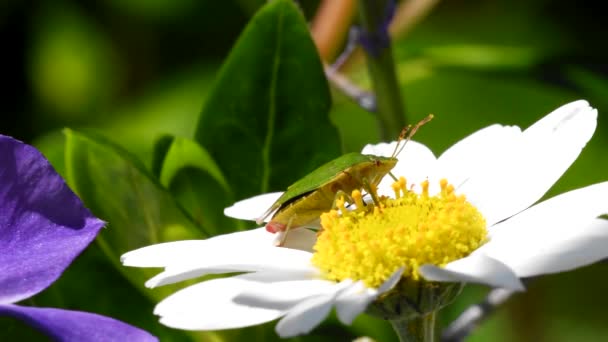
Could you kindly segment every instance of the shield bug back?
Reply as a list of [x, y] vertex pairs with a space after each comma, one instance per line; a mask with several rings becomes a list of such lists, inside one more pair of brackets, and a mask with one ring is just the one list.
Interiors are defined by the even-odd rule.
[[333, 208], [337, 194], [348, 194], [357, 189], [363, 189], [369, 193], [371, 187], [376, 187], [385, 175], [389, 174], [398, 161], [396, 157], [415, 133], [419, 127], [431, 120], [434, 116], [430, 115], [415, 125], [406, 127], [401, 133], [392, 155], [387, 157], [357, 153], [349, 153], [339, 157], [321, 166], [309, 174], [289, 186], [285, 192], [256, 222], [260, 225], [268, 216], [273, 215], [271, 219], [266, 226], [266, 230], [273, 233], [282, 232], [295, 228], [306, 226], [318, 226], [319, 215]]

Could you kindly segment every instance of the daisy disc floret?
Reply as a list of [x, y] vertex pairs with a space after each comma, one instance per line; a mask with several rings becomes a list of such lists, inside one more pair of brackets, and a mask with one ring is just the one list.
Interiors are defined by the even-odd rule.
[[402, 176], [398, 181], [393, 183], [394, 198], [382, 196], [377, 204], [364, 204], [360, 192], [356, 190], [352, 195], [357, 209], [350, 211], [345, 208], [343, 199], [338, 201], [339, 210], [333, 210], [321, 216], [322, 230], [314, 247], [313, 264], [323, 271], [328, 279], [339, 281], [346, 279], [360, 279], [370, 288], [380, 287], [397, 269], [404, 268], [403, 277], [409, 277], [416, 281], [420, 279], [419, 266], [427, 264], [443, 266], [450, 262], [467, 256], [485, 242], [487, 237], [486, 223], [480, 212], [466, 200], [466, 196], [455, 194], [454, 187], [443, 178], [439, 183], [441, 192], [431, 197], [428, 192], [429, 183], [426, 179], [421, 185], [423, 191], [419, 194], [408, 190], [406, 179]]

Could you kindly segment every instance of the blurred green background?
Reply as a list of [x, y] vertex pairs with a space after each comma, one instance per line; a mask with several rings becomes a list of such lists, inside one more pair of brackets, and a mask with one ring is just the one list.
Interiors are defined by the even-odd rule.
[[[258, 0], [209, 1], [196, 0], [67, 1], [5, 0], [0, 3], [0, 36], [2, 43], [3, 110], [0, 132], [38, 146], [62, 175], [66, 172], [64, 156], [65, 128], [96, 133], [130, 153], [154, 173], [155, 146], [164, 135], [193, 138], [198, 119], [220, 67], [245, 25], [264, 1]], [[583, 97], [599, 110], [598, 130], [584, 152], [547, 196], [608, 179], [608, 159], [604, 158], [608, 140], [608, 48], [604, 41], [608, 32], [600, 1], [578, 6], [569, 1], [451, 0], [437, 3], [412, 29], [396, 36], [394, 52], [408, 119], [413, 122], [433, 112], [436, 119], [415, 136], [438, 154], [467, 134], [495, 122], [526, 127], [560, 105]], [[514, 298], [472, 334], [469, 341], [535, 341], [608, 340], [608, 327], [605, 323], [608, 297], [604, 295], [608, 263], [600, 263], [573, 272], [543, 277], [530, 283], [528, 291]], [[152, 312], [155, 303], [169, 292], [158, 294], [128, 281], [129, 273], [108, 257], [115, 236], [91, 246], [50, 289], [33, 298], [28, 304], [84, 310], [109, 315], [151, 331], [163, 340], [235, 340], [254, 333], [260, 339], [276, 339], [272, 325], [216, 334], [192, 334], [160, 326]], [[358, 151], [365, 144], [379, 141], [376, 119], [334, 90], [329, 117], [340, 133], [342, 151]], [[394, 339], [388, 325], [371, 318], [359, 318], [353, 327], [343, 327], [331, 319], [302, 340], [349, 340], [366, 334], [382, 341]], [[442, 311], [440, 323], [446, 325], [467, 306], [483, 298], [488, 289], [469, 285], [455, 304]], [[1, 319], [0, 338], [42, 338], [13, 320]], [[364, 61], [355, 57], [348, 64], [345, 73], [363, 87], [369, 87]], [[299, 2], [307, 19], [312, 21], [319, 10], [319, 0]], [[244, 227], [242, 223], [218, 219], [218, 233]], [[331, 42], [333, 50], [339, 50], [345, 42], [343, 36]], [[181, 239], [180, 230], [165, 240]], [[298, 176], [285, 175], [285, 182], [293, 181]], [[307, 138], [293, 136], [294, 143]], [[84, 202], [95, 211], [95, 204]]]

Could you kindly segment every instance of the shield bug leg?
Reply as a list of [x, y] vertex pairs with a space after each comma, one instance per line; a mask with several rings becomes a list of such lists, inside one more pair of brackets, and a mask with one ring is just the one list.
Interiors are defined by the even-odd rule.
[[267, 223], [265, 227], [267, 232], [272, 233], [277, 233], [285, 230], [287, 226], [279, 222], [277, 222], [271, 221]]
[[388, 174], [395, 182], [399, 181], [399, 180], [393, 173], [389, 171]]
[[365, 190], [369, 193], [372, 198], [373, 202], [378, 206], [380, 206], [380, 202], [377, 193], [377, 185], [375, 184], [371, 184], [367, 178], [363, 178], [362, 181]]
[[[345, 205], [343, 205], [345, 202], [351, 204], [355, 203], [352, 197], [348, 194], [342, 190], [337, 190], [335, 193], [334, 200], [332, 205], [332, 209], [337, 209], [335, 208], [343, 209], [340, 207]], [[341, 202], [343, 204], [341, 205], [340, 204]]]
[[277, 245], [278, 247], [282, 247], [284, 244], [286, 240], [288, 234], [292, 226], [293, 221], [297, 215], [294, 214], [294, 215], [290, 217], [288, 222], [286, 226], [284, 231], [281, 232], [281, 235], [279, 241]]

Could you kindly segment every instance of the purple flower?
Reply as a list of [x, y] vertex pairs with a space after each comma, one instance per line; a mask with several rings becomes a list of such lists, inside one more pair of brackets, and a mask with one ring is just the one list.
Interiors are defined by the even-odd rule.
[[42, 155], [34, 148], [7, 136], [0, 135], [0, 316], [10, 316], [21, 320], [60, 341], [157, 341], [155, 337], [144, 331], [114, 319], [90, 313], [60, 309], [29, 307], [14, 304], [40, 292], [52, 284], [69, 265], [96, 236], [105, 223], [91, 214]]
[[395, 14], [396, 8], [396, 0], [389, 0], [386, 5], [383, 16], [378, 26], [374, 29], [367, 29], [364, 27], [359, 27], [359, 41], [362, 47], [371, 55], [377, 59], [382, 51], [390, 46], [390, 41], [389, 26]]

